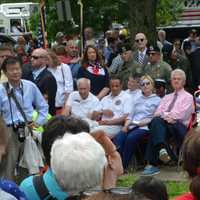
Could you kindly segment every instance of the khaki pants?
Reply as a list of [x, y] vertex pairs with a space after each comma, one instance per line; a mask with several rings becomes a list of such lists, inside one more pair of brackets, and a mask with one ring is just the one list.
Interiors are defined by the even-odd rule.
[[11, 129], [13, 128], [8, 128], [8, 132], [9, 136], [8, 144], [6, 154], [3, 156], [2, 161], [0, 165], [0, 177], [3, 178], [11, 180], [15, 180], [14, 179], [16, 164], [18, 159], [19, 153], [19, 151], [23, 144], [18, 141], [18, 137], [16, 133]]

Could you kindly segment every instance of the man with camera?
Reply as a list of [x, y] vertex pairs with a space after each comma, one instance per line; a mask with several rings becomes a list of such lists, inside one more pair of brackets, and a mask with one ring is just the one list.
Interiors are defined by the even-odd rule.
[[[39, 90], [35, 84], [29, 81], [21, 79], [22, 71], [22, 67], [18, 58], [10, 56], [6, 58], [2, 64], [1, 68], [9, 81], [1, 84], [0, 85], [0, 110], [1, 114], [4, 119], [9, 130], [9, 138], [7, 152], [3, 158], [2, 162], [0, 166], [0, 176], [9, 179], [13, 179], [15, 170], [20, 158], [20, 156], [23, 151], [23, 142], [26, 138], [25, 129], [29, 129], [30, 133], [32, 128], [42, 125], [46, 122], [46, 117], [48, 113], [48, 106], [42, 95]], [[39, 114], [37, 119], [34, 123], [32, 120], [33, 111], [36, 110]]]

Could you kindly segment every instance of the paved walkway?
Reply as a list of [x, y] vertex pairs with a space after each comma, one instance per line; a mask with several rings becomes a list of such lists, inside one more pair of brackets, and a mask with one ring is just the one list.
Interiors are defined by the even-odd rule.
[[[155, 177], [164, 181], [187, 181], [187, 174], [180, 169], [177, 170], [177, 167], [173, 167], [163, 166], [163, 167], [159, 169], [161, 170], [159, 174], [155, 175]], [[140, 171], [137, 171], [133, 174], [137, 177], [141, 176], [142, 170], [138, 170]]]

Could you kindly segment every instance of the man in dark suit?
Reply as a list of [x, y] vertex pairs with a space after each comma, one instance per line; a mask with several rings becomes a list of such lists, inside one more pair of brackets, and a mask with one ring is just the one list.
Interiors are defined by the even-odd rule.
[[135, 37], [135, 43], [136, 51], [134, 53], [134, 58], [143, 68], [148, 62], [147, 48], [147, 44], [148, 42], [146, 37], [144, 33], [137, 33]]
[[189, 58], [191, 65], [192, 77], [194, 89], [197, 90], [199, 85], [200, 85], [200, 69], [199, 65], [200, 61], [200, 37], [197, 37], [196, 41], [197, 47], [189, 56]]
[[31, 64], [25, 65], [23, 68], [23, 73], [22, 78], [25, 79], [29, 80], [35, 83], [38, 87], [43, 95], [48, 101], [49, 108], [49, 112], [51, 115], [55, 115], [56, 111], [55, 106], [55, 100], [57, 89], [57, 85], [56, 81], [54, 77], [51, 73], [47, 68], [48, 60], [48, 52], [45, 50], [40, 48], [33, 51], [31, 57]]

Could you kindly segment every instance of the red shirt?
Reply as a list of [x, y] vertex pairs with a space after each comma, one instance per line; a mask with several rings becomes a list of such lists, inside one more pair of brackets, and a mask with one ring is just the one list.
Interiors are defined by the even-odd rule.
[[190, 193], [186, 193], [188, 194], [185, 194], [175, 198], [175, 200], [198, 200]]

